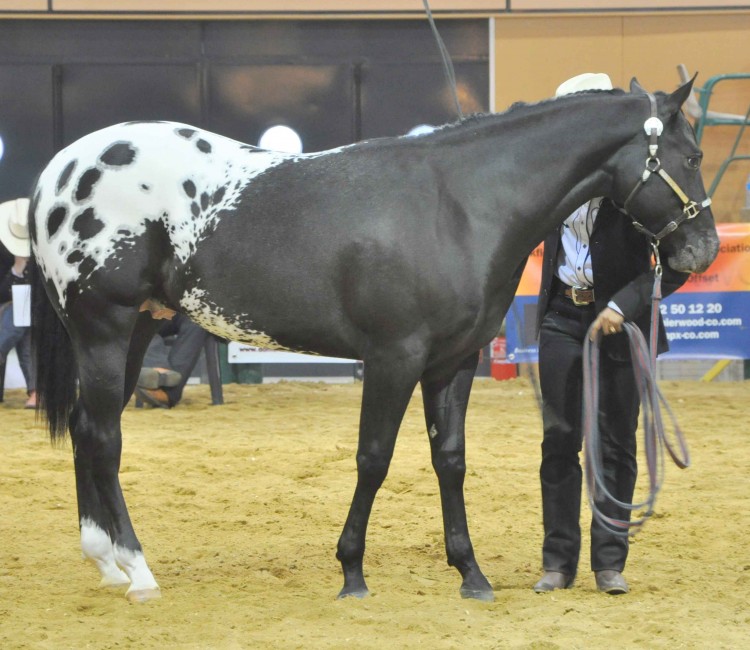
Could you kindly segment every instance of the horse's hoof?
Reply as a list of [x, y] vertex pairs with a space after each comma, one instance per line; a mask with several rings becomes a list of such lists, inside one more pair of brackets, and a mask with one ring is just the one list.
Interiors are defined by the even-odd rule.
[[126, 592], [126, 598], [132, 603], [142, 603], [161, 598], [161, 592], [158, 586], [154, 588], [139, 589], [135, 590], [131, 589]]
[[359, 599], [362, 599], [369, 596], [369, 591], [367, 588], [353, 589], [350, 590], [345, 587], [340, 592], [337, 597], [337, 599], [343, 599], [351, 597]]
[[473, 599], [485, 602], [493, 602], [495, 598], [494, 593], [491, 589], [474, 589], [468, 588], [461, 586], [460, 593], [463, 599]]

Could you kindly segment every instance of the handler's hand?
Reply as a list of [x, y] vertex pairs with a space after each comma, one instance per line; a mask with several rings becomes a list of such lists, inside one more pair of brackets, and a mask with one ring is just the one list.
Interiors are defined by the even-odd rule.
[[597, 317], [591, 327], [590, 334], [591, 340], [594, 340], [596, 332], [600, 331], [605, 335], [609, 335], [622, 331], [622, 326], [624, 322], [624, 317], [613, 309], [606, 307]]

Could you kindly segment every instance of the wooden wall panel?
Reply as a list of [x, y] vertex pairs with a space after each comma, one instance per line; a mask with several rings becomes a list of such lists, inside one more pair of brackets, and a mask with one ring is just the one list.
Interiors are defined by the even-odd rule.
[[746, 8], [750, 6], [747, 0], [720, 0], [720, 2], [712, 2], [708, 0], [632, 0], [628, 1], [618, 0], [511, 0], [511, 11], [546, 10], [550, 11], [583, 10], [601, 11], [606, 10], [616, 10], [633, 11], [637, 10], [650, 11], [661, 9], [714, 9], [718, 6], [725, 7], [735, 7]]
[[[678, 85], [677, 64], [684, 63], [689, 70], [699, 72], [698, 86], [713, 75], [725, 73], [750, 73], [747, 44], [750, 40], [750, 14], [685, 14], [671, 14], [590, 16], [576, 15], [501, 17], [495, 20], [494, 55], [495, 108], [502, 110], [515, 100], [536, 101], [551, 96], [559, 82], [585, 71], [608, 73], [616, 86], [627, 88], [633, 75], [648, 89], [671, 91]], [[750, 162], [736, 162], [728, 168], [714, 197], [714, 213], [720, 221], [737, 221], [745, 198], [745, 182], [750, 172]], [[722, 160], [728, 155], [737, 133], [733, 127], [713, 127], [706, 130], [701, 144], [705, 155], [703, 174], [708, 189]], [[720, 83], [712, 100], [711, 109], [743, 115], [750, 105], [750, 80]], [[750, 128], [743, 139], [739, 152], [750, 153]]]
[[48, 4], [47, 0], [0, 0], [0, 11], [46, 11], [48, 8]]
[[607, 72], [617, 85], [622, 82], [622, 20], [617, 17], [570, 17], [560, 16], [541, 19], [532, 17], [495, 21], [495, 110], [503, 110], [514, 101], [537, 101], [551, 96], [562, 81], [581, 72]]
[[[344, 12], [402, 12], [406, 11], [420, 13], [424, 11], [421, 0], [231, 0], [53, 0], [53, 11], [96, 11], [187, 12], [191, 11], [212, 12], [299, 12], [303, 13]], [[505, 5], [497, 0], [431, 0], [430, 5], [433, 11], [497, 11]]]
[[[713, 75], [725, 73], [750, 73], [750, 58], [747, 53], [750, 40], [750, 16], [700, 16], [694, 15], [666, 16], [629, 17], [623, 18], [623, 56], [624, 68], [633, 72], [646, 87], [672, 90], [678, 82], [676, 65], [683, 62], [692, 73], [698, 72], [697, 85], [702, 84]], [[750, 162], [732, 163], [725, 173], [714, 196], [716, 217], [730, 222], [738, 219], [745, 197], [745, 183], [750, 173]], [[704, 151], [703, 175], [707, 185], [712, 181], [720, 164], [732, 148], [737, 132], [734, 127], [711, 127], [706, 130], [701, 144]], [[710, 106], [713, 110], [743, 115], [750, 105], [750, 79], [741, 81], [723, 82], [716, 86]], [[750, 154], [750, 129], [742, 139], [741, 153]]]

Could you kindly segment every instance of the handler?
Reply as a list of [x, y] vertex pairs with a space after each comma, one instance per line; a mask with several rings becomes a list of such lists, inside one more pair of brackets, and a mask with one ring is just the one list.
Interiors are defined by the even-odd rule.
[[[579, 456], [582, 446], [582, 347], [589, 326], [605, 335], [601, 344], [600, 401], [598, 419], [603, 456], [605, 486], [621, 502], [632, 503], [637, 474], [636, 442], [639, 408], [639, 397], [631, 364], [627, 338], [622, 329], [623, 321], [634, 321], [648, 338], [651, 293], [654, 281], [649, 240], [634, 229], [631, 219], [606, 199], [596, 198], [579, 207], [544, 243], [543, 271], [538, 305], [539, 371], [543, 408], [542, 461], [540, 471], [544, 527], [543, 558], [544, 575], [532, 588], [539, 593], [572, 586], [576, 576], [581, 543], [580, 514], [582, 471]], [[629, 587], [622, 574], [628, 553], [628, 537], [613, 532], [593, 518], [591, 522], [591, 568], [595, 572], [597, 589], [608, 594], [627, 594]], [[568, 80], [557, 88], [556, 96], [584, 90], [612, 90], [608, 75], [587, 73]], [[690, 277], [663, 266], [662, 295], [670, 295]], [[630, 511], [603, 501], [597, 503], [605, 515], [629, 521]], [[666, 335], [660, 317], [658, 352], [667, 351]]]

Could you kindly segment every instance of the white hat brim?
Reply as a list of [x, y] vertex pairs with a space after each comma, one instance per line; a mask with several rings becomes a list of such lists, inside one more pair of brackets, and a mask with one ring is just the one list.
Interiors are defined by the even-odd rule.
[[605, 73], [583, 73], [569, 79], [559, 85], [554, 96], [558, 97], [577, 92], [593, 90], [612, 90], [613, 86], [610, 77]]
[[22, 238], [13, 233], [10, 227], [10, 221], [13, 216], [21, 214], [24, 215], [28, 213], [29, 205], [29, 200], [24, 198], [8, 201], [0, 204], [0, 240], [7, 250], [13, 255], [17, 257], [30, 257], [30, 238]]

